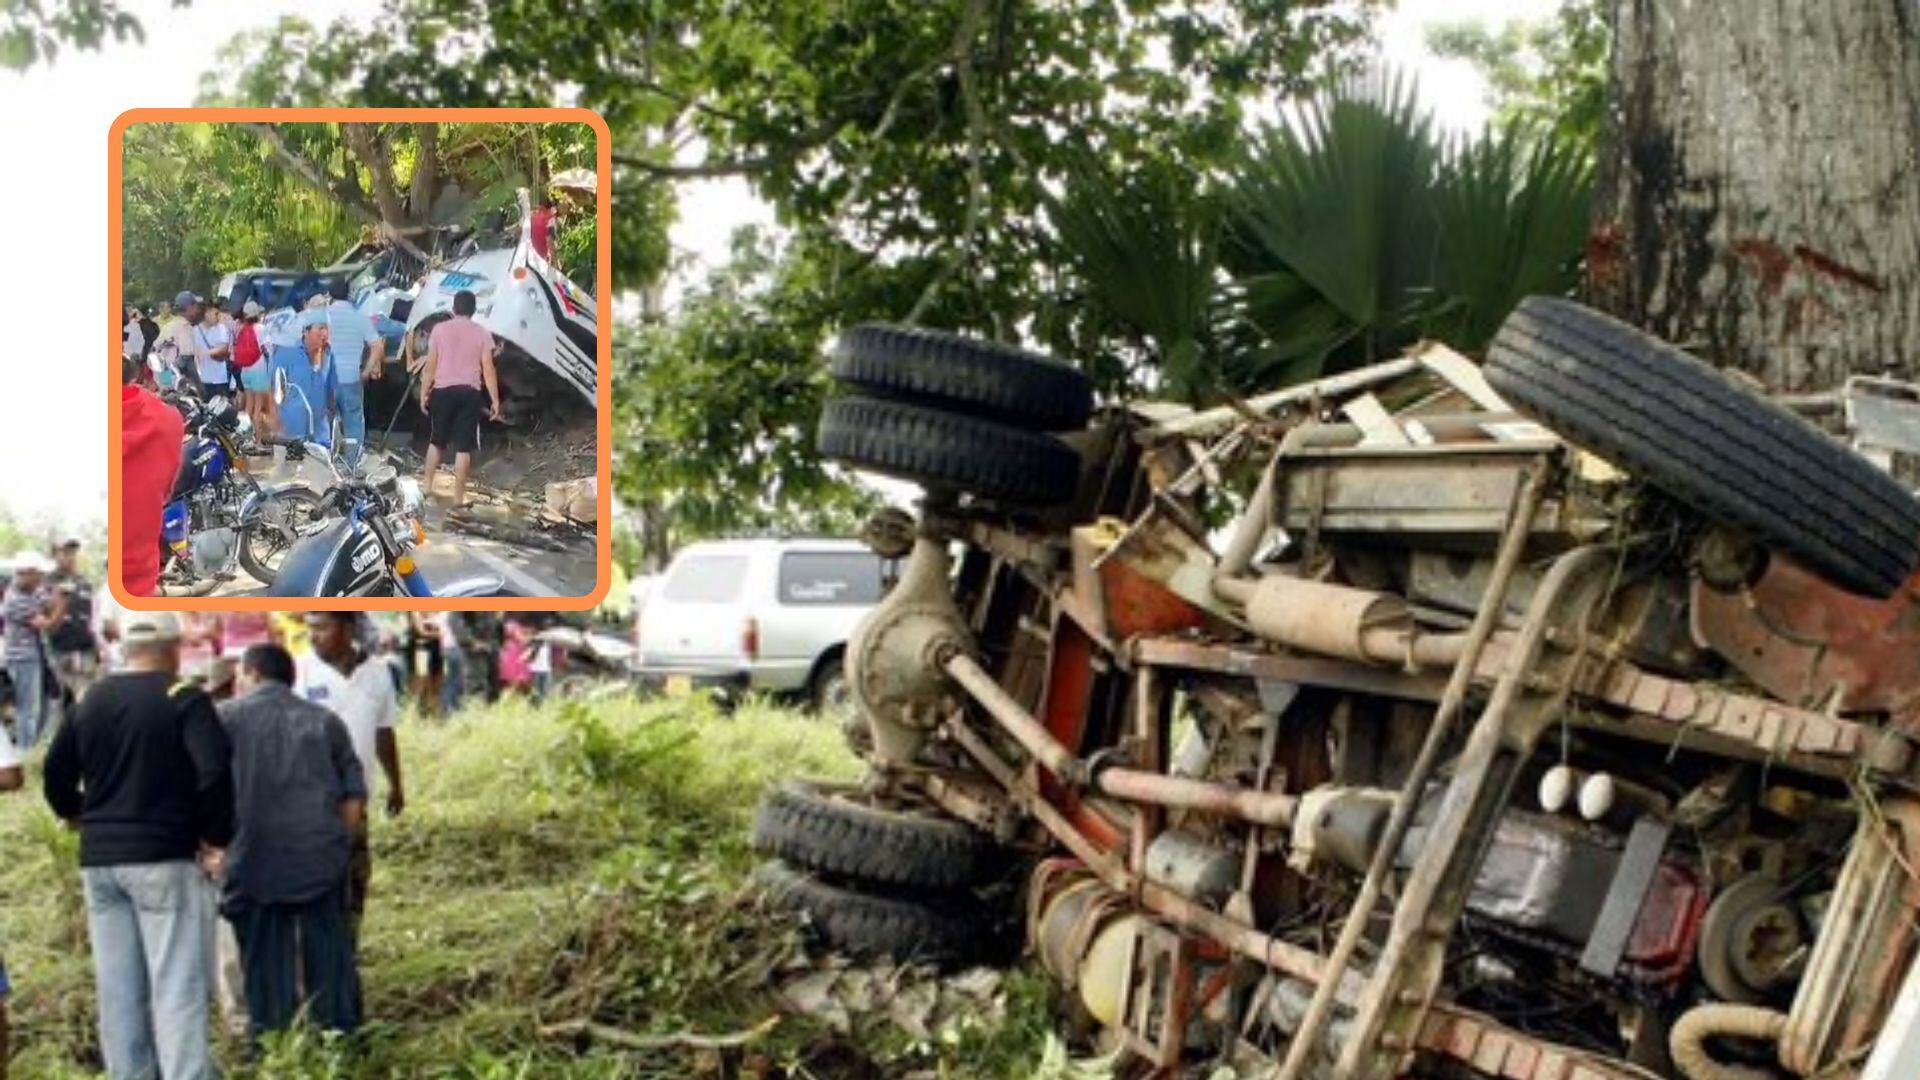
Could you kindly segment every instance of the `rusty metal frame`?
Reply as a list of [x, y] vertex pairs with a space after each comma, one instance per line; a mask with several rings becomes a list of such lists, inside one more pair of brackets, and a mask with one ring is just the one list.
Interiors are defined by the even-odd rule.
[[[1704, 749], [1727, 756], [1768, 762], [1842, 780], [1864, 767], [1876, 774], [1920, 788], [1920, 756], [1908, 734], [1695, 682], [1654, 674], [1625, 660], [1591, 651], [1575, 680], [1573, 697], [1586, 706], [1568, 715], [1579, 726], [1672, 747]], [[1128, 643], [1126, 654], [1133, 665], [1176, 668], [1256, 679], [1296, 682], [1413, 701], [1439, 701], [1447, 680], [1434, 673], [1417, 673], [1329, 658], [1273, 653], [1182, 638], [1139, 638]], [[1474, 673], [1475, 684], [1490, 685], [1497, 679], [1514, 636], [1504, 631], [1493, 635]]]
[[1398, 850], [1411, 823], [1419, 796], [1438, 765], [1440, 752], [1464, 703], [1482, 652], [1492, 632], [1549, 485], [1552, 460], [1544, 456], [1520, 480], [1489, 583], [1489, 596], [1469, 629], [1460, 660], [1455, 665], [1417, 757], [1398, 795], [1357, 897], [1327, 961], [1329, 977], [1319, 983], [1279, 1072], [1280, 1080], [1302, 1080], [1332, 1013], [1339, 987], [1387, 883]]
[[1351, 1080], [1391, 1080], [1405, 1067], [1443, 973], [1446, 950], [1497, 818], [1505, 806], [1519, 770], [1566, 697], [1581, 654], [1577, 650], [1591, 616], [1603, 606], [1615, 559], [1606, 549], [1587, 546], [1558, 558], [1536, 593], [1503, 674], [1454, 763], [1453, 773], [1423, 847], [1402, 889], [1385, 946], [1354, 1015], [1347, 1042], [1335, 1067], [1335, 1074]]
[[[1313, 984], [1326, 977], [1326, 960], [1313, 951], [1273, 937], [1248, 924], [1205, 907], [1129, 871], [1120, 853], [1095, 843], [1043, 797], [1036, 786], [974, 730], [961, 712], [948, 717], [942, 729], [1027, 812], [1110, 890], [1133, 899], [1150, 914], [1212, 940], [1266, 969]], [[1540, 1080], [1646, 1080], [1643, 1070], [1616, 1066], [1593, 1055], [1519, 1033], [1483, 1014], [1443, 1001], [1433, 1004], [1418, 1035], [1418, 1047], [1500, 1076]], [[1342, 978], [1338, 999], [1350, 1003], [1356, 1000], [1364, 984], [1351, 972]]]

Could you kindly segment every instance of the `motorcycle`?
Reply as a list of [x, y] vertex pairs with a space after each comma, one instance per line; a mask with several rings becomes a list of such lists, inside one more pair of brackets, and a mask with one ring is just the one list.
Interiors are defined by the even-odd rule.
[[320, 506], [319, 499], [305, 484], [296, 482], [264, 486], [247, 471], [244, 448], [252, 444], [251, 420], [223, 396], [204, 403], [188, 394], [175, 400], [187, 423], [180, 468], [162, 512], [162, 583], [196, 593], [210, 591], [222, 581], [232, 578], [237, 567], [265, 585], [273, 585], [281, 561], [301, 531], [309, 527]]
[[[352, 453], [335, 454], [329, 446], [297, 436], [270, 436], [263, 443], [287, 447], [288, 461], [316, 460], [328, 467], [334, 484], [320, 496], [322, 512], [330, 518], [324, 526], [301, 537], [287, 554], [270, 594], [281, 597], [436, 596], [508, 596], [503, 577], [484, 575], [454, 581], [435, 589], [418, 568], [411, 551], [427, 541], [419, 516], [424, 500], [418, 481], [400, 477], [391, 463], [344, 462]], [[289, 385], [284, 372], [275, 372], [272, 391], [277, 404], [300, 388]], [[353, 445], [341, 439], [337, 422], [331, 442], [347, 452]]]

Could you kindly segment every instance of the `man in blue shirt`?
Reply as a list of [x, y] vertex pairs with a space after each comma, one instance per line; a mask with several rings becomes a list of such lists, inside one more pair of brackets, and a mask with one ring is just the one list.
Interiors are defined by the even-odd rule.
[[334, 354], [328, 343], [328, 319], [326, 310], [314, 309], [300, 313], [301, 345], [296, 348], [276, 347], [272, 362], [274, 373], [285, 371], [287, 384], [285, 396], [278, 406], [282, 430], [286, 436], [326, 445], [330, 443], [331, 421], [335, 408], [337, 386], [334, 371]]
[[329, 324], [330, 344], [335, 357], [336, 405], [346, 439], [351, 443], [346, 454], [349, 462], [356, 461], [365, 442], [365, 420], [363, 378], [378, 378], [383, 370], [385, 341], [374, 334], [373, 318], [349, 302], [346, 280], [337, 278], [330, 284], [331, 302], [326, 309]]

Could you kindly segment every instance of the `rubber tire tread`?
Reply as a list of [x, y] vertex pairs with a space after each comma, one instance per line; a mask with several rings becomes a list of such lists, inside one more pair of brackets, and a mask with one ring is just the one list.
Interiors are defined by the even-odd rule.
[[768, 791], [757, 809], [751, 837], [754, 848], [805, 870], [877, 885], [926, 890], [964, 889], [984, 878], [995, 847], [987, 835], [958, 820], [899, 813], [836, 799], [808, 781], [788, 781]]
[[1092, 413], [1092, 382], [1079, 368], [1043, 354], [936, 330], [884, 324], [862, 324], [840, 333], [829, 366], [835, 379], [872, 395], [938, 407], [1037, 431], [1067, 431], [1083, 429]]
[[1050, 507], [1070, 501], [1079, 489], [1080, 461], [1077, 453], [1058, 439], [988, 420], [899, 401], [847, 396], [830, 400], [824, 408], [818, 431], [818, 448], [823, 457], [935, 488], [954, 490], [1017, 506]]
[[[239, 546], [237, 556], [241, 568], [264, 587], [271, 588], [277, 579], [277, 571], [270, 571], [254, 557], [250, 545], [252, 525], [241, 531], [237, 539]], [[321, 499], [313, 493], [295, 489], [278, 497], [311, 503], [315, 514], [321, 510]]]
[[1530, 296], [1506, 320], [1490, 347], [1485, 373], [1491, 385], [1524, 412], [1719, 522], [1735, 527], [1850, 591], [1876, 597], [1892, 595], [1920, 564], [1920, 501], [1890, 476], [1808, 422], [1696, 358], [1644, 332], [1568, 300]]
[[870, 894], [831, 884], [778, 860], [761, 863], [752, 874], [752, 883], [775, 907], [804, 914], [813, 932], [828, 948], [860, 959], [887, 958], [953, 967], [963, 965], [982, 956], [991, 937], [992, 923], [983, 905], [969, 897], [935, 901]]

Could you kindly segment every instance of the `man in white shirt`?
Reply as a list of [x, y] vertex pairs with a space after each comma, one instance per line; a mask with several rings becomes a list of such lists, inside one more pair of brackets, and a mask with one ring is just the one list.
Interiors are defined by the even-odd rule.
[[209, 307], [203, 314], [201, 324], [195, 328], [196, 348], [195, 352], [196, 372], [208, 399], [217, 394], [233, 397], [235, 393], [230, 362], [234, 337], [232, 329], [221, 318], [221, 313]]
[[[398, 715], [398, 699], [386, 665], [365, 655], [358, 646], [359, 614], [352, 612], [312, 612], [306, 616], [311, 650], [297, 660], [295, 694], [330, 709], [345, 723], [367, 782], [370, 804], [378, 790], [375, 761], [385, 778], [387, 812], [397, 817], [406, 807], [401, 766], [394, 726]], [[353, 835], [347, 896], [351, 928], [357, 944], [372, 864], [365, 825]]]

